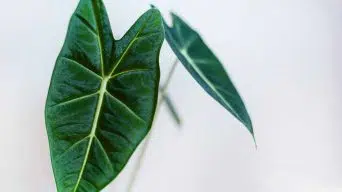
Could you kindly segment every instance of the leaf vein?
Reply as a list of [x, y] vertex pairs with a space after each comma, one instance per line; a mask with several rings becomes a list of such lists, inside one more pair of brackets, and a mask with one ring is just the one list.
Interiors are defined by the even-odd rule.
[[115, 74], [110, 77], [110, 79], [112, 79], [116, 77], [131, 73], [140, 72], [147, 72], [152, 70], [149, 69], [131, 69], [133, 70], [129, 70], [123, 71], [119, 73]]
[[218, 90], [217, 90], [215, 85], [204, 75], [202, 71], [197, 65], [192, 62], [194, 62], [190, 57], [186, 51], [187, 50], [180, 51], [193, 68], [198, 74], [202, 80], [206, 82], [207, 83], [209, 88], [213, 91], [224, 104], [231, 109], [231, 113], [239, 120], [242, 122], [244, 122], [243, 121], [239, 115], [234, 109], [229, 102], [226, 101], [226, 100]]
[[111, 168], [111, 172], [112, 170], [114, 173], [114, 169], [113, 164], [112, 164], [107, 152], [104, 147], [102, 143], [97, 137], [96, 135], [95, 138], [98, 142], [101, 150], [104, 152], [105, 156], [106, 159]]
[[86, 67], [80, 63], [74, 60], [63, 56], [62, 58], [61, 56], [61, 59], [65, 59], [65, 60], [69, 61], [69, 62], [79, 66], [91, 74], [97, 77], [98, 78], [103, 79], [102, 77], [93, 71]]
[[78, 101], [91, 97], [97, 94], [99, 94], [99, 92], [94, 92], [96, 93], [93, 93], [79, 97], [75, 98], [70, 100], [64, 101], [60, 103], [50, 106], [50, 108], [58, 106], [60, 106], [72, 103]]
[[133, 39], [126, 48], [123, 53], [120, 57], [118, 61], [115, 63], [113, 68], [110, 74], [109, 75], [109, 76], [113, 76], [111, 75], [113, 74], [115, 70], [121, 62], [126, 55], [128, 51], [138, 38], [141, 33], [145, 28], [148, 22], [152, 16], [152, 13], [145, 21], [145, 22], [137, 33], [134, 37]]
[[106, 133], [106, 134], [118, 136], [122, 138], [127, 142], [132, 145], [133, 145], [133, 142], [127, 137], [123, 134], [117, 131], [111, 132], [113, 131], [105, 130], [101, 130], [102, 133]]
[[145, 123], [147, 122], [144, 120], [135, 112], [133, 110], [120, 100], [112, 95], [112, 94], [107, 91], [106, 92], [109, 96], [111, 98], [115, 100], [116, 101], [125, 108], [137, 119]]
[[93, 34], [94, 35], [97, 37], [98, 37], [98, 34], [95, 28], [91, 25], [89, 21], [87, 20], [81, 15], [77, 13], [76, 12], [75, 17], [81, 21], [86, 27], [90, 29], [90, 30]]
[[97, 37], [99, 38], [97, 38], [100, 54], [100, 58], [101, 62], [100, 60], [101, 70], [102, 76], [104, 76], [105, 72], [104, 74], [104, 70], [103, 53], [102, 40], [101, 36], [100, 31], [103, 31], [100, 28], [100, 26], [98, 20], [99, 20], [98, 15], [99, 15], [97, 11], [95, 4], [94, 6], [94, 2], [93, 0], [91, 4], [93, 9], [91, 10], [94, 10], [94, 14], [96, 26], [97, 32], [98, 30]]
[[74, 148], [82, 142], [88, 138], [89, 138], [89, 135], [79, 140], [73, 144], [69, 147], [56, 158], [56, 161], [59, 161], [61, 158], [62, 157], [68, 152], [72, 149]]

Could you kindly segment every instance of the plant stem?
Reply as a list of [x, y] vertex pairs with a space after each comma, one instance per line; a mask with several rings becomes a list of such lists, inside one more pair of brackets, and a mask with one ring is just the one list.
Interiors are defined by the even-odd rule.
[[165, 93], [166, 90], [170, 83], [170, 81], [174, 73], [178, 63], [179, 62], [178, 59], [176, 59], [173, 64], [170, 71], [164, 84], [161, 88], [161, 92], [164, 93]]
[[[129, 183], [128, 188], [128, 192], [132, 192], [133, 188], [134, 185], [137, 179], [139, 173], [142, 167], [143, 162], [145, 158], [148, 147], [149, 146], [151, 141], [152, 130], [152, 128], [146, 137], [144, 142], [140, 153], [134, 170], [133, 171], [133, 175]], [[160, 107], [162, 104], [164, 100], [164, 95], [169, 85], [176, 68], [177, 65], [179, 61], [176, 59], [173, 64], [165, 82], [160, 88], [160, 92], [159, 90], [161, 96], [158, 100], [158, 102], [156, 110], [154, 119], [156, 119], [157, 115], [159, 112]]]

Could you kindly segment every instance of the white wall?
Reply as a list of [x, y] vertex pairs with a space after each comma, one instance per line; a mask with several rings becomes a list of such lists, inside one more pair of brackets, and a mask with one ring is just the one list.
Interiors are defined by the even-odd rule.
[[[152, 2], [158, 6], [166, 17], [169, 10], [174, 10], [200, 31], [204, 38], [222, 61], [243, 96], [254, 122], [257, 141], [259, 148], [255, 150], [252, 139], [246, 130], [227, 112], [204, 92], [190, 76], [182, 66], [178, 67], [169, 91], [175, 101], [184, 122], [183, 128], [178, 129], [163, 107], [154, 128], [152, 144], [135, 188], [136, 192], [224, 192], [228, 191], [245, 192], [287, 192], [342, 191], [342, 143], [341, 139], [342, 109], [341, 53], [342, 47], [342, 2], [338, 0], [202, 0], [156, 0]], [[0, 153], [0, 175], [1, 191], [22, 192], [38, 192], [55, 191], [49, 157], [48, 146], [43, 117], [44, 105], [50, 78], [56, 57], [63, 43], [69, 18], [78, 1], [62, 0], [28, 0], [6, 1], [2, 0], [0, 11], [1, 34], [0, 39]], [[116, 39], [121, 37], [138, 16], [146, 10], [150, 2], [146, 0], [135, 1], [131, 0], [121, 1], [105, 0]], [[124, 191], [134, 161], [131, 161], [128, 167], [104, 192]], [[161, 64], [163, 75], [167, 72], [174, 57], [165, 43], [162, 53]]]

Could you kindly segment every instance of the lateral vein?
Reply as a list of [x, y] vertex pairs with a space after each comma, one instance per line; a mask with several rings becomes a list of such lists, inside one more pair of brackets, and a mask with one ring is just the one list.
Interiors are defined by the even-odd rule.
[[81, 15], [77, 13], [75, 15], [76, 19], [77, 18], [85, 25], [90, 29], [91, 33], [97, 37], [98, 35], [96, 29], [90, 24], [88, 20], [87, 20]]
[[94, 1], [92, 1], [92, 7], [94, 12], [95, 22], [96, 25], [98, 45], [100, 50], [99, 49], [100, 53], [100, 61], [102, 77], [104, 77], [105, 73], [104, 74], [104, 70], [103, 53], [102, 40], [100, 32], [101, 31], [100, 26], [98, 20], [96, 9], [94, 3]]
[[64, 59], [82, 68], [93, 75], [99, 78], [99, 79], [103, 79], [102, 77], [93, 71], [86, 67], [80, 63], [74, 60], [63, 56], [63, 57], [60, 58], [63, 59]]
[[112, 172], [114, 172], [114, 168], [112, 163], [111, 162], [107, 152], [106, 151], [101, 141], [95, 136], [95, 138], [99, 144], [100, 147], [103, 152], [104, 152], [105, 156], [105, 157], [107, 161], [110, 166]]
[[96, 92], [94, 93], [93, 93], [79, 97], [66, 101], [50, 106], [50, 107], [54, 107], [64, 105], [75, 102], [80, 100], [85, 99], [89, 97], [91, 97], [99, 93], [100, 92]]
[[146, 25], [152, 16], [152, 13], [145, 21], [145, 22], [134, 37], [127, 47], [124, 51], [122, 55], [120, 56], [119, 60], [115, 63], [113, 68], [109, 75], [110, 76], [112, 76], [114, 72], [117, 67], [121, 62], [126, 55], [128, 51], [134, 43], [138, 38], [142, 31], [145, 29]]
[[119, 76], [131, 73], [139, 72], [143, 72], [150, 71], [150, 69], [131, 69], [133, 70], [129, 70], [123, 71], [119, 73], [115, 74], [110, 77], [110, 79], [112, 79]]
[[73, 144], [63, 152], [61, 152], [63, 153], [59, 155], [56, 159], [57, 162], [62, 157], [68, 152], [82, 142], [88, 138], [89, 138], [89, 135], [79, 140]]
[[129, 107], [124, 103], [122, 101], [115, 97], [107, 91], [106, 90], [107, 95], [108, 95], [113, 99], [116, 101], [125, 108], [137, 119], [145, 123], [146, 123], [145, 120], [144, 120], [135, 112]]

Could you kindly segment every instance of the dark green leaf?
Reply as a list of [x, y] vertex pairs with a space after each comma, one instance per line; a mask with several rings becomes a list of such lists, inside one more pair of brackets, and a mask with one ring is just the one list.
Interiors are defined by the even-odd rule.
[[224, 107], [234, 115], [239, 120], [244, 124], [253, 136], [253, 127], [248, 113], [242, 100], [221, 63], [218, 59], [203, 41], [199, 34], [190, 27], [182, 20], [174, 14], [172, 14], [173, 22], [173, 26], [169, 27], [164, 20], [164, 24], [166, 39], [181, 62], [194, 78], [203, 88], [207, 92]]
[[124, 167], [138, 145], [150, 130], [155, 110], [158, 95], [159, 77], [159, 54], [164, 35], [162, 21], [159, 11], [153, 8], [142, 15], [121, 40], [114, 40], [106, 11], [101, 0], [81, 0], [70, 21], [68, 31], [64, 45], [57, 59], [51, 81], [45, 109], [46, 124], [49, 140], [52, 163], [58, 191], [63, 192], [96, 192], [101, 190], [117, 176]]
[[163, 101], [164, 101], [167, 107], [167, 108], [171, 115], [173, 119], [174, 119], [178, 126], [180, 126], [182, 122], [181, 121], [180, 116], [179, 116], [177, 111], [172, 101], [168, 95], [168, 94], [162, 92], [161, 94], [162, 100]]

